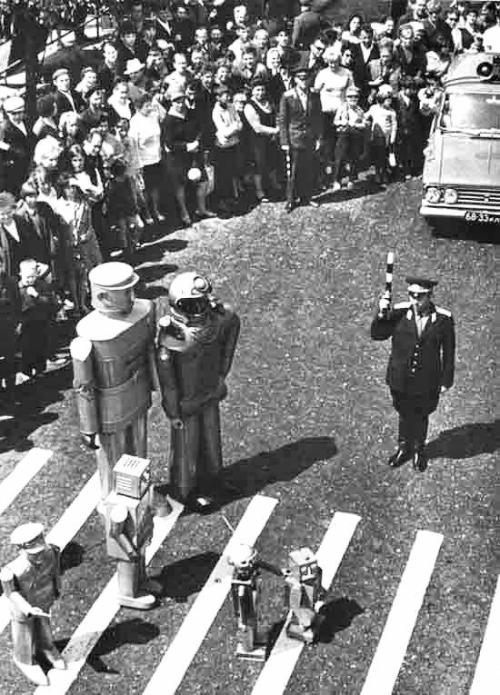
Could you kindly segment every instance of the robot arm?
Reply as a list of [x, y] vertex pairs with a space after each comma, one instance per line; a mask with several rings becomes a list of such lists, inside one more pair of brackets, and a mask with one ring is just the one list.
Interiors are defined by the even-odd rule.
[[157, 338], [156, 361], [157, 374], [159, 379], [160, 388], [162, 400], [162, 406], [167, 416], [170, 420], [179, 420], [181, 417], [179, 391], [175, 371], [173, 351], [169, 349], [168, 340], [169, 342], [169, 325], [164, 319], [160, 319]]
[[73, 385], [76, 390], [80, 424], [80, 431], [82, 435], [93, 436], [99, 431], [99, 426], [97, 404], [92, 359], [92, 343], [88, 340], [81, 337], [77, 337], [71, 342], [70, 351], [73, 363], [74, 379]]
[[9, 567], [4, 567], [0, 573], [0, 580], [4, 594], [10, 602], [16, 616], [26, 618], [37, 613], [38, 609], [32, 606], [21, 594], [17, 589], [17, 584], [15, 574]]
[[156, 312], [154, 303], [151, 302], [150, 316], [151, 338], [148, 342], [148, 351], [147, 360], [150, 377], [151, 387], [153, 391], [160, 391], [160, 385], [157, 368], [156, 357], [156, 338], [155, 334], [156, 326]]
[[131, 560], [137, 558], [137, 550], [124, 531], [128, 515], [128, 509], [122, 504], [117, 504], [112, 509], [110, 513], [110, 522], [109, 531], [110, 535], [118, 544]]

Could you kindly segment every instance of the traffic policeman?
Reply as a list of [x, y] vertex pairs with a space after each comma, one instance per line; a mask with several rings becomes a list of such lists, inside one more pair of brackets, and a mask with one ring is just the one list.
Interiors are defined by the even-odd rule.
[[449, 311], [434, 304], [432, 300], [433, 288], [437, 285], [437, 281], [421, 277], [407, 277], [409, 301], [398, 303], [391, 307], [390, 299], [385, 296], [380, 299], [378, 312], [371, 324], [371, 338], [378, 341], [392, 338], [392, 347], [386, 375], [386, 382], [390, 388], [394, 407], [399, 415], [398, 448], [389, 460], [390, 467], [397, 467], [412, 457], [415, 470], [425, 471], [427, 464], [425, 446], [429, 415], [436, 410], [440, 395], [453, 385], [455, 354], [455, 334], [453, 317]]

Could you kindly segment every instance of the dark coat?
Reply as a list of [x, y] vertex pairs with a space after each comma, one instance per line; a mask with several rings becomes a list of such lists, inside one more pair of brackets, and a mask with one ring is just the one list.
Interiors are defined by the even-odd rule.
[[34, 135], [31, 133], [25, 134], [8, 119], [5, 124], [3, 140], [9, 146], [9, 150], [4, 154], [4, 166], [5, 186], [7, 190], [17, 195], [21, 186], [25, 182], [29, 170], [34, 142]]
[[431, 312], [421, 336], [418, 338], [414, 312], [408, 301], [395, 305], [386, 318], [375, 317], [371, 325], [371, 337], [375, 340], [384, 340], [392, 336], [392, 347], [386, 375], [386, 382], [391, 390], [409, 395], [438, 394], [442, 385], [449, 389], [454, 383], [455, 341], [454, 321], [450, 312], [435, 305], [431, 305]]
[[293, 24], [292, 35], [292, 45], [294, 48], [307, 49], [320, 33], [323, 25], [320, 15], [316, 12], [312, 10], [306, 10], [295, 17]]
[[280, 146], [289, 146], [296, 149], [306, 149], [314, 147], [316, 141], [320, 138], [322, 130], [322, 116], [319, 95], [310, 91], [308, 93], [306, 109], [304, 110], [295, 88], [284, 93], [281, 99], [279, 110], [278, 123], [280, 134]]
[[76, 92], [72, 90], [71, 95], [73, 99], [73, 104], [71, 101], [63, 92], [56, 90], [54, 94], [54, 97], [57, 109], [57, 118], [59, 119], [62, 114], [66, 112], [72, 111], [77, 112], [81, 111], [83, 104], [83, 100], [81, 96]]

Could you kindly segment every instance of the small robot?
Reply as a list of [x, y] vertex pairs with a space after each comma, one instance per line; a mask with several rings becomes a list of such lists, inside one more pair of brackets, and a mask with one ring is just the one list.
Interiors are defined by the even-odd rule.
[[289, 561], [288, 568], [285, 572], [286, 590], [286, 600], [291, 616], [286, 628], [287, 636], [311, 644], [317, 637], [321, 620], [318, 613], [324, 604], [325, 593], [322, 584], [322, 571], [313, 552], [307, 546], [289, 553]]
[[265, 661], [265, 643], [259, 637], [257, 628], [258, 618], [258, 611], [262, 580], [256, 550], [252, 547], [241, 543], [235, 547], [228, 559], [229, 563], [234, 567], [231, 584], [231, 590], [235, 614], [238, 621], [238, 643], [236, 653], [238, 657], [250, 660], [259, 661]]
[[41, 656], [55, 668], [64, 670], [66, 665], [54, 643], [50, 620], [50, 608], [60, 594], [60, 553], [57, 547], [46, 542], [42, 523], [26, 523], [16, 528], [11, 535], [11, 543], [20, 550], [20, 555], [0, 571], [0, 579], [4, 595], [10, 604], [13, 645], [13, 660], [15, 664], [29, 680], [38, 685], [48, 685], [48, 679], [37, 660]]
[[123, 453], [143, 457], [147, 456], [147, 416], [151, 401], [151, 393], [157, 386], [154, 346], [156, 326], [154, 306], [151, 300], [134, 298], [134, 287], [140, 279], [129, 264], [119, 262], [109, 262], [98, 265], [89, 272], [93, 310], [76, 324], [77, 336], [70, 344], [81, 434], [87, 446], [95, 449], [101, 486], [101, 499], [105, 499], [112, 489], [113, 467]]
[[227, 396], [226, 378], [230, 370], [239, 334], [240, 320], [229, 306], [220, 302], [213, 296], [211, 283], [205, 276], [193, 271], [181, 273], [172, 280], [169, 289], [170, 312], [160, 319], [157, 337], [157, 369], [162, 397], [162, 406], [171, 423], [170, 479], [172, 495], [194, 511], [208, 511], [213, 504], [211, 496], [220, 484], [217, 478], [222, 466], [219, 402]]
[[113, 468], [113, 490], [104, 501], [107, 549], [108, 555], [117, 561], [118, 588], [119, 592], [118, 600], [121, 606], [143, 610], [149, 609], [156, 604], [156, 596], [148, 591], [148, 581], [146, 576], [145, 555], [146, 546], [150, 543], [153, 532], [153, 514], [151, 505], [150, 460], [124, 454]]

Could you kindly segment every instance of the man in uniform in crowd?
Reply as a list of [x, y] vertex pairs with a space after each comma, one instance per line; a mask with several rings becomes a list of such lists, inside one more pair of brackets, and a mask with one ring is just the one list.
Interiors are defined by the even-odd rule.
[[379, 310], [371, 325], [371, 338], [378, 341], [392, 337], [392, 348], [387, 371], [386, 381], [390, 389], [394, 406], [399, 415], [398, 450], [389, 458], [389, 466], [396, 468], [413, 456], [413, 465], [416, 470], [424, 471], [427, 466], [425, 447], [429, 415], [436, 410], [440, 395], [453, 386], [455, 353], [455, 335], [453, 318], [449, 311], [435, 305], [432, 300], [432, 292], [436, 281], [420, 277], [407, 277], [409, 301], [396, 304], [391, 307], [389, 298], [384, 294], [379, 303]]
[[301, 204], [317, 207], [319, 203], [311, 200], [314, 184], [316, 167], [315, 154], [319, 148], [322, 126], [322, 116], [319, 95], [311, 91], [308, 83], [309, 71], [307, 67], [299, 65], [294, 72], [295, 87], [283, 93], [280, 104], [278, 120], [281, 148], [286, 154], [287, 160], [287, 211], [291, 212], [298, 197]]

